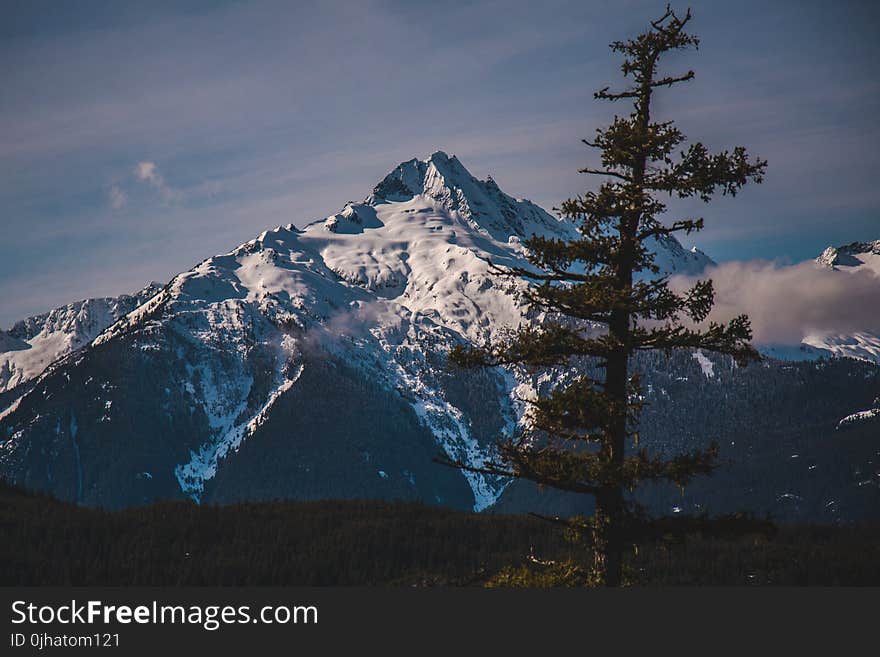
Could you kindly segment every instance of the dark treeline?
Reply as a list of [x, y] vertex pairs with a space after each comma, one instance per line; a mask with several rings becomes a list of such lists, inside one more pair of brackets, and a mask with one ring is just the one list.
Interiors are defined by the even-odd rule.
[[[573, 552], [553, 524], [530, 516], [471, 514], [418, 504], [359, 501], [280, 502], [210, 506], [175, 501], [119, 511], [83, 508], [0, 484], [0, 585], [305, 585], [480, 586], [493, 582], [504, 568], [530, 567], [530, 553], [541, 559], [566, 560]], [[772, 536], [758, 535], [724, 539], [692, 535], [685, 542], [644, 548], [626, 560], [631, 580], [645, 584], [675, 584], [880, 585], [880, 528], [812, 527], [783, 527]]]

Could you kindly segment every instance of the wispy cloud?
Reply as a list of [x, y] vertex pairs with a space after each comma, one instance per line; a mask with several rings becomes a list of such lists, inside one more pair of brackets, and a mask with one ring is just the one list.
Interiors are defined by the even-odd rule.
[[108, 194], [110, 203], [112, 209], [117, 211], [122, 209], [127, 205], [128, 197], [125, 191], [118, 185], [116, 184], [111, 186]]
[[139, 161], [134, 170], [135, 178], [139, 181], [147, 184], [159, 193], [162, 199], [166, 202], [170, 202], [180, 200], [183, 195], [181, 191], [171, 187], [166, 181], [164, 177], [159, 171], [155, 162], [149, 161]]
[[137, 164], [135, 168], [135, 175], [139, 180], [148, 182], [156, 186], [160, 186], [164, 185], [164, 180], [158, 173], [154, 162], [146, 161], [142, 161]]

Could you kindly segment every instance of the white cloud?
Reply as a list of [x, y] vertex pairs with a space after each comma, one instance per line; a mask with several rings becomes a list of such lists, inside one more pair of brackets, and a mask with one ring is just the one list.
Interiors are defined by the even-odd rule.
[[[108, 192], [108, 198], [112, 210], [119, 211], [128, 206], [130, 198], [134, 193], [134, 198], [139, 198], [134, 187], [137, 183], [145, 185], [149, 188], [158, 193], [164, 203], [170, 203], [182, 199], [184, 195], [180, 190], [174, 188], [167, 183], [164, 177], [159, 171], [155, 161], [142, 160], [137, 163], [128, 175], [111, 185]], [[216, 194], [216, 191], [211, 191], [210, 194]]]
[[111, 206], [113, 210], [120, 210], [126, 206], [128, 201], [128, 197], [125, 191], [119, 186], [115, 184], [111, 186], [109, 193], [109, 198]]
[[151, 161], [139, 161], [134, 170], [134, 174], [137, 180], [148, 184], [160, 193], [164, 201], [168, 202], [180, 199], [182, 195], [180, 191], [175, 189], [168, 185], [163, 176], [158, 170], [156, 163]]
[[155, 185], [159, 185], [163, 184], [163, 178], [157, 173], [156, 163], [149, 161], [140, 161], [135, 168], [135, 175], [139, 180], [149, 182]]

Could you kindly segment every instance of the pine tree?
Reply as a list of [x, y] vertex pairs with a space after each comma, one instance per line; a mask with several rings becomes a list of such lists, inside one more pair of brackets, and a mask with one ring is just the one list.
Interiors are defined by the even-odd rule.
[[[529, 430], [499, 443], [497, 461], [476, 467], [447, 459], [446, 464], [480, 472], [530, 480], [544, 487], [593, 496], [596, 510], [592, 518], [563, 520], [588, 537], [591, 550], [590, 579], [594, 584], [621, 585], [623, 552], [650, 531], [651, 522], [628, 494], [643, 482], [667, 481], [683, 487], [696, 475], [708, 474], [717, 466], [718, 446], [665, 458], [638, 447], [637, 423], [642, 405], [638, 375], [630, 371], [630, 358], [640, 350], [702, 349], [733, 356], [741, 365], [759, 356], [750, 345], [751, 327], [746, 315], [724, 323], [706, 322], [715, 299], [711, 280], [701, 280], [684, 293], [676, 293], [654, 263], [653, 240], [679, 233], [690, 234], [703, 228], [702, 217], [662, 222], [666, 208], [661, 197], [698, 198], [707, 203], [716, 192], [732, 196], [750, 180], [760, 184], [767, 162], [749, 158], [743, 146], [713, 155], [699, 142], [684, 148], [685, 137], [672, 121], [651, 120], [653, 93], [693, 79], [694, 71], [673, 77], [657, 73], [661, 55], [698, 46], [698, 39], [684, 30], [691, 18], [690, 10], [681, 18], [670, 8], [635, 39], [611, 43], [611, 49], [623, 56], [622, 73], [632, 83], [622, 91], [598, 90], [595, 99], [632, 102], [630, 115], [616, 118], [585, 144], [601, 153], [601, 166], [580, 169], [603, 180], [597, 189], [562, 203], [561, 214], [577, 223], [581, 237], [573, 241], [533, 236], [526, 243], [530, 268], [494, 268], [499, 275], [530, 280], [527, 296], [532, 307], [543, 312], [543, 320], [513, 330], [507, 337], [480, 348], [455, 348], [451, 360], [463, 367], [507, 365], [554, 369], [560, 382], [551, 392], [529, 403]], [[587, 376], [583, 365], [590, 358], [598, 362], [600, 376]]]

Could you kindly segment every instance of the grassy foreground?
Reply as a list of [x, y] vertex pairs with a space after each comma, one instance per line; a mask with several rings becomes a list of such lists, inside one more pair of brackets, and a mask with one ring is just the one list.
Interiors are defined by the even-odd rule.
[[[505, 567], [527, 565], [530, 552], [543, 559], [565, 559], [572, 551], [553, 525], [532, 517], [463, 513], [416, 504], [360, 501], [283, 502], [207, 507], [178, 502], [114, 512], [82, 508], [0, 484], [0, 585], [365, 585], [442, 586], [483, 585]], [[729, 539], [692, 536], [682, 544], [644, 548], [630, 558], [629, 569], [645, 585], [880, 585], [880, 528], [783, 526], [772, 538], [757, 536]]]

